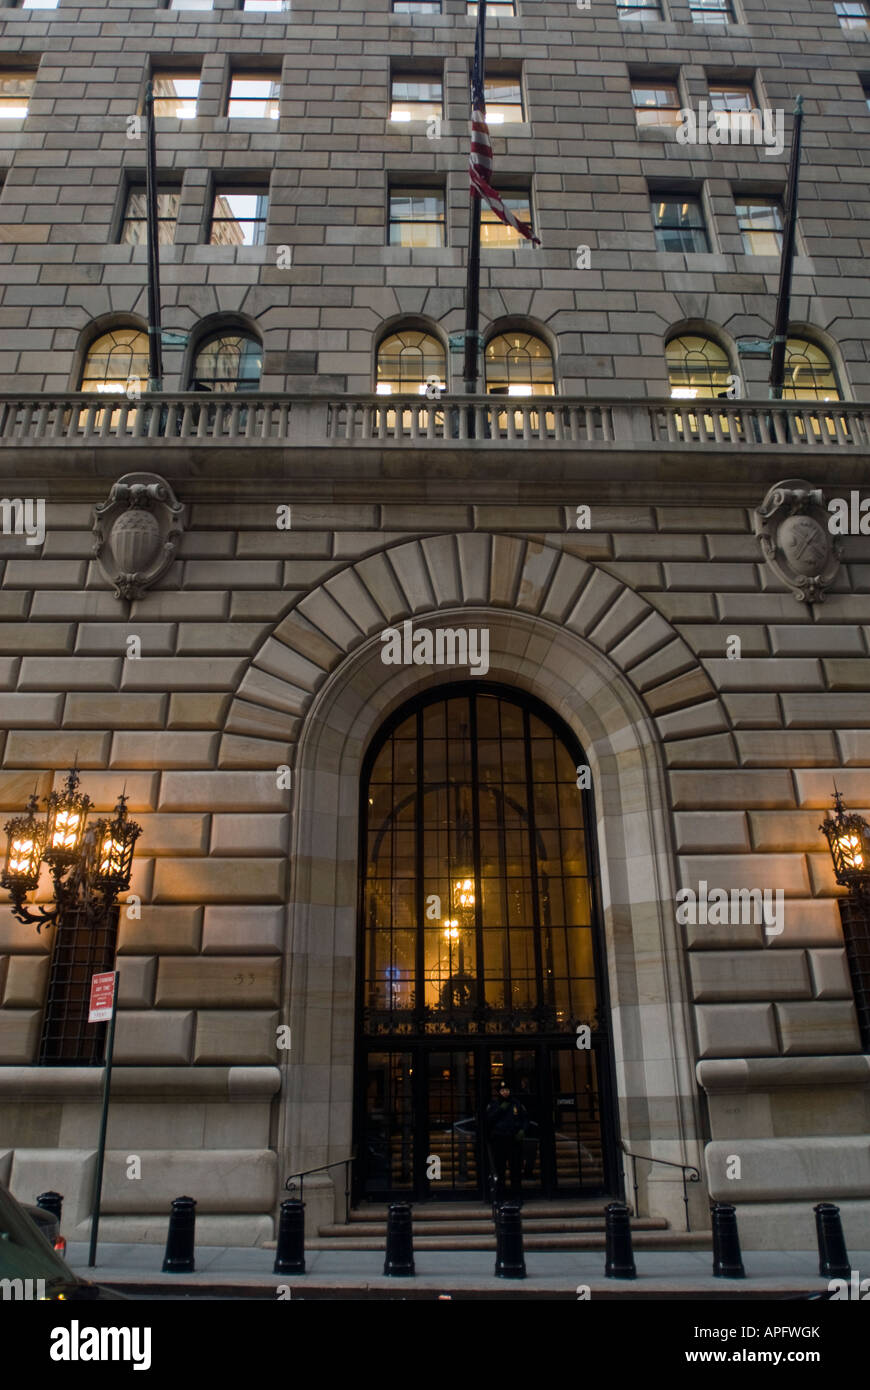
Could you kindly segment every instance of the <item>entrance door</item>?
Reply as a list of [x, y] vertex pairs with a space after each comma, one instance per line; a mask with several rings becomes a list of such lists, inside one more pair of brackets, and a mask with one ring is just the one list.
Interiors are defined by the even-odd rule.
[[[431, 694], [396, 713], [376, 740], [366, 758], [361, 807], [363, 857], [360, 905], [354, 1191], [356, 1199], [486, 1199], [492, 1167], [486, 1141], [485, 1110], [505, 1078], [529, 1116], [523, 1143], [524, 1188], [528, 1196], [556, 1197], [573, 1193], [618, 1195], [607, 990], [599, 933], [591, 795], [576, 774], [585, 757], [564, 728], [545, 707], [495, 687], [473, 682]], [[590, 1048], [577, 1047], [581, 1031]]]
[[486, 1140], [486, 1109], [505, 1079], [526, 1110], [528, 1121], [523, 1140], [523, 1193], [528, 1198], [602, 1195], [607, 1191], [602, 1116], [605, 1107], [598, 1089], [596, 1054], [561, 1045], [541, 1044], [531, 1047], [478, 1046], [463, 1048], [418, 1046], [400, 1050], [370, 1050], [367, 1061], [365, 1102], [358, 1127], [357, 1196], [375, 1200], [490, 1200], [492, 1163]]

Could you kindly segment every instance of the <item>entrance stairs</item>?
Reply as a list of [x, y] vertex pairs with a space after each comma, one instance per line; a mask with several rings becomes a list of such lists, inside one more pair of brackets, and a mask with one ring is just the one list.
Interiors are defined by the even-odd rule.
[[[523, 1202], [522, 1220], [525, 1251], [572, 1251], [605, 1249], [605, 1208], [609, 1198], [550, 1201], [532, 1198]], [[496, 1247], [492, 1208], [486, 1204], [438, 1202], [412, 1203], [414, 1250], [494, 1251]], [[386, 1236], [386, 1207], [367, 1203], [351, 1211], [349, 1222], [320, 1226], [317, 1238], [306, 1239], [306, 1249], [384, 1251]], [[688, 1233], [672, 1230], [663, 1218], [638, 1217], [631, 1220], [633, 1243], [635, 1250], [711, 1249], [711, 1232]]]

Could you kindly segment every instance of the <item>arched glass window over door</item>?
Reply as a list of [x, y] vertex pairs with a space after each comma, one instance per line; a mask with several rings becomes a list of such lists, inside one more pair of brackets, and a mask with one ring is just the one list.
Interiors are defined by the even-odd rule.
[[224, 329], [209, 336], [198, 347], [194, 362], [190, 389], [213, 392], [259, 391], [263, 353], [261, 344], [252, 334], [239, 330]]
[[382, 341], [378, 350], [376, 392], [381, 395], [402, 394], [425, 394], [428, 387], [442, 391], [446, 389], [446, 360], [443, 345], [433, 336], [417, 329], [402, 329], [391, 334]]

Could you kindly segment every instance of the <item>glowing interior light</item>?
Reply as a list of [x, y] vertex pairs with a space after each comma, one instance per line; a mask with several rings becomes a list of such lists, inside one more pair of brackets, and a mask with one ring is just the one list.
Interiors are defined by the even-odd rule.
[[411, 112], [407, 109], [394, 107], [391, 111], [390, 116], [390, 120], [396, 122], [404, 121], [409, 122], [412, 118]]
[[487, 112], [487, 120], [490, 125], [504, 123], [505, 118], [503, 113], [499, 112]]
[[694, 399], [697, 395], [697, 388], [691, 387], [672, 387], [671, 394], [671, 398], [690, 399]]
[[509, 396], [516, 397], [527, 397], [533, 394], [531, 385], [524, 384], [509, 385], [508, 392]]
[[9, 864], [9, 872], [13, 874], [29, 876], [32, 871], [36, 848], [36, 841], [32, 838], [18, 838], [13, 841], [10, 853]]
[[376, 387], [376, 394], [385, 395], [391, 395], [393, 392], [393, 386], [389, 383], [378, 383]]
[[70, 850], [75, 848], [78, 837], [81, 817], [77, 811], [58, 811], [53, 830], [52, 849]]

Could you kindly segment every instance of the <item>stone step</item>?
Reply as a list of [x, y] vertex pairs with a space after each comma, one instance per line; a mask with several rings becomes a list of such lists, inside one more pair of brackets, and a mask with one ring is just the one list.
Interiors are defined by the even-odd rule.
[[[589, 1232], [603, 1234], [603, 1220], [595, 1217], [528, 1217], [523, 1209], [523, 1234], [581, 1234]], [[473, 1220], [431, 1221], [425, 1218], [413, 1219], [414, 1237], [492, 1234], [493, 1222], [491, 1212], [486, 1219]], [[320, 1226], [318, 1236], [326, 1238], [343, 1238], [351, 1240], [368, 1237], [386, 1237], [386, 1221], [355, 1222], [350, 1226], [338, 1223]], [[664, 1218], [640, 1218], [632, 1222], [632, 1232], [668, 1230], [668, 1224]]]
[[[634, 1250], [694, 1250], [711, 1248], [711, 1236], [709, 1232], [679, 1233], [666, 1230], [638, 1230], [633, 1235]], [[566, 1251], [605, 1250], [605, 1237], [603, 1232], [577, 1232], [570, 1234], [532, 1234], [524, 1238], [525, 1251]], [[419, 1236], [415, 1228], [414, 1237], [414, 1252], [454, 1250], [496, 1251], [495, 1235]], [[384, 1251], [384, 1238], [365, 1237], [319, 1237], [306, 1242], [306, 1250], [343, 1250]]]
[[[578, 1218], [591, 1216], [600, 1217], [603, 1224], [605, 1207], [615, 1199], [610, 1197], [595, 1197], [548, 1201], [529, 1198], [524, 1200], [523, 1211], [524, 1219], [549, 1219], [560, 1217]], [[440, 1202], [412, 1203], [414, 1221], [492, 1221], [492, 1208], [488, 1203]], [[350, 1214], [350, 1223], [386, 1222], [386, 1203], [355, 1208]]]

